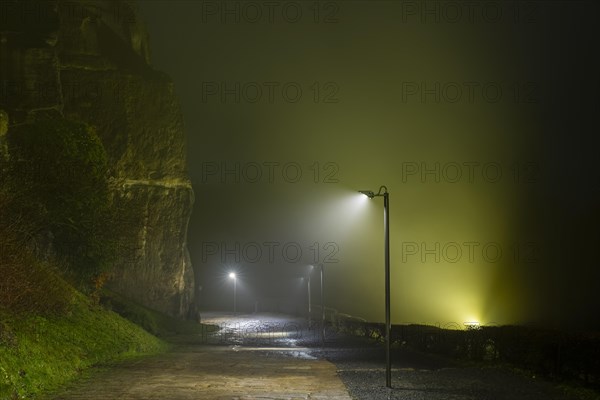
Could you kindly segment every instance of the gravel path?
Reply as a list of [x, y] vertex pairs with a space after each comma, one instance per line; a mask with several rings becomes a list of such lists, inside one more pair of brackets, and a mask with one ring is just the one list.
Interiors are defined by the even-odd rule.
[[163, 355], [123, 363], [95, 374], [52, 398], [56, 400], [160, 399], [166, 400], [219, 399], [288, 399], [377, 400], [381, 399], [436, 400], [573, 400], [549, 383], [514, 373], [504, 368], [489, 368], [467, 365], [406, 349], [395, 350], [393, 356], [392, 389], [385, 388], [384, 353], [382, 345], [365, 340], [342, 335], [329, 330], [323, 344], [319, 327], [308, 327], [305, 321], [280, 315], [243, 315], [205, 314], [202, 322], [219, 325], [221, 330], [192, 337], [178, 337], [174, 351]]
[[335, 366], [328, 361], [283, 355], [276, 351], [260, 349], [241, 349], [230, 346], [216, 346], [194, 345], [192, 346], [178, 346], [174, 351], [161, 355], [123, 363], [98, 373], [51, 397], [55, 400], [230, 400], [297, 400], [302, 399], [325, 400], [352, 400], [337, 374]]

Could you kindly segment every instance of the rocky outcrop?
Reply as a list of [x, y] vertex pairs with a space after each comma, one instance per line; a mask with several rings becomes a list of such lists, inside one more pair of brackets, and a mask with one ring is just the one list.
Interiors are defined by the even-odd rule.
[[0, 47], [2, 128], [25, 122], [40, 110], [61, 113], [65, 118], [81, 120], [95, 127], [108, 154], [111, 171], [114, 204], [123, 214], [134, 233], [120, 247], [120, 255], [110, 286], [118, 292], [152, 308], [177, 316], [184, 316], [192, 301], [193, 273], [186, 245], [186, 233], [193, 202], [193, 193], [186, 169], [185, 140], [181, 113], [170, 78], [150, 67], [147, 35], [132, 2], [108, 0], [56, 1], [43, 0], [39, 1], [3, 1], [0, 31]]

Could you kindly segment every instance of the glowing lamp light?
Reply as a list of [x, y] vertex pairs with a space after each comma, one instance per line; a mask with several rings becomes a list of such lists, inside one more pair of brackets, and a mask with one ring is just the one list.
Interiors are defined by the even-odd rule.
[[480, 322], [476, 321], [467, 321], [469, 322], [464, 322], [463, 324], [467, 330], [470, 330], [479, 329], [481, 326]]
[[235, 279], [236, 278], [236, 274], [234, 272], [230, 272], [232, 273], [229, 273], [229, 278]]

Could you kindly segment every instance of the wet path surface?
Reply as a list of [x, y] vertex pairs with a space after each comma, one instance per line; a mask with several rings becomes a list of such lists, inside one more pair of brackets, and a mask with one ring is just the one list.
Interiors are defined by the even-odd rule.
[[124, 363], [99, 373], [52, 398], [65, 400], [80, 399], [299, 399], [414, 399], [435, 400], [439, 399], [542, 400], [572, 400], [550, 384], [502, 369], [460, 365], [450, 360], [439, 358], [405, 349], [395, 351], [393, 355], [392, 389], [385, 388], [383, 347], [375, 343], [327, 330], [324, 343], [318, 326], [309, 327], [305, 320], [270, 314], [236, 316], [212, 313], [203, 314], [203, 323], [218, 325], [220, 330], [212, 330], [193, 337], [177, 337], [175, 349], [167, 354]]
[[122, 364], [111, 369], [97, 374], [89, 380], [54, 398], [57, 399], [162, 399], [184, 400], [191, 399], [333, 399], [346, 400], [350, 399], [344, 386], [337, 375], [335, 367], [327, 361], [299, 359], [292, 357], [283, 357], [274, 352], [256, 351], [236, 351], [228, 347], [206, 346], [182, 347], [165, 355]]

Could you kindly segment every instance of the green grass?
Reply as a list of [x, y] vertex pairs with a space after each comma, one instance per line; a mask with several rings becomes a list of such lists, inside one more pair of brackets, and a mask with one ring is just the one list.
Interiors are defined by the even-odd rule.
[[114, 313], [99, 306], [92, 306], [84, 296], [78, 294], [71, 312], [65, 316], [16, 316], [0, 312], [0, 399], [14, 399], [31, 398], [57, 389], [80, 376], [87, 368], [143, 355], [154, 354], [168, 350], [169, 345], [127, 320]]

